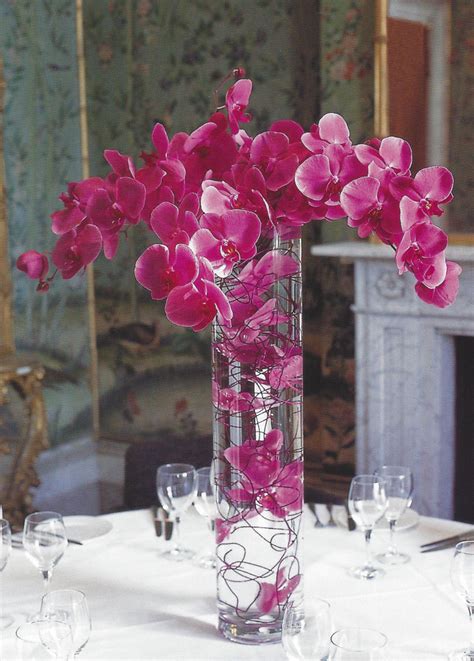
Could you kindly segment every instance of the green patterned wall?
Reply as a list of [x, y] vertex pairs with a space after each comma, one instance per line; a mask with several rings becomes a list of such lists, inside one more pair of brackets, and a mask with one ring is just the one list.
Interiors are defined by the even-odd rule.
[[[308, 125], [326, 111], [339, 111], [348, 119], [355, 140], [370, 135], [372, 124], [372, 3], [367, 0], [298, 0], [195, 0], [84, 0], [84, 13], [91, 172], [103, 173], [102, 148], [115, 147], [135, 155], [148, 146], [148, 135], [155, 120], [163, 121], [171, 132], [191, 129], [206, 119], [217, 82], [235, 65], [244, 66], [256, 85], [251, 107], [255, 120], [249, 130], [257, 132], [276, 119], [289, 116]], [[112, 264], [102, 259], [95, 269], [96, 285], [102, 436], [123, 440], [156, 439], [172, 430], [183, 438], [210, 431], [210, 391], [202, 385], [209, 382], [209, 337], [169, 326], [158, 303], [152, 303], [134, 282], [131, 268], [145, 237], [138, 232], [123, 241], [119, 259]], [[46, 230], [49, 213], [66, 180], [80, 176], [79, 136], [73, 0], [39, 0], [33, 4], [19, 0], [2, 5], [5, 29], [3, 39], [9, 86], [7, 156], [12, 259], [29, 245], [45, 245], [53, 239]], [[305, 290], [306, 433], [308, 465], [344, 466], [352, 470], [354, 431], [354, 377], [351, 270], [332, 260], [317, 260], [308, 256], [311, 243], [345, 236], [344, 223], [314, 224], [306, 229]], [[40, 348], [45, 362], [72, 345], [74, 358], [71, 362], [61, 355], [49, 370], [56, 400], [49, 399], [50, 416], [65, 412], [65, 402], [71, 401], [65, 426], [90, 428], [89, 407], [82, 403], [88, 362], [87, 337], [76, 337], [86, 324], [86, 282], [60, 283], [48, 297], [37, 298], [29, 283], [15, 275], [18, 344]], [[68, 433], [59, 433], [56, 440], [68, 440]]]
[[[55, 242], [49, 228], [49, 214], [56, 208], [58, 195], [64, 188], [65, 182], [81, 177], [74, 3], [70, 0], [4, 1], [0, 5], [0, 45], [4, 63], [6, 86], [4, 134], [10, 253], [12, 265], [19, 254], [29, 248], [50, 249]], [[89, 361], [89, 338], [84, 330], [87, 326], [87, 299], [85, 278], [68, 283], [58, 280], [48, 295], [37, 295], [33, 284], [12, 267], [16, 341], [18, 350], [35, 352], [46, 367], [45, 394], [48, 413], [50, 443], [56, 444], [84, 435], [90, 435], [91, 423], [88, 371]]]

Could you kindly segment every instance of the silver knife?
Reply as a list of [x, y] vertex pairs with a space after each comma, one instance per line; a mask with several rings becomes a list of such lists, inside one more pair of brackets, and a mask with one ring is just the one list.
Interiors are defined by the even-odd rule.
[[438, 550], [442, 550], [454, 546], [461, 541], [467, 541], [474, 540], [474, 529], [472, 529], [467, 531], [448, 538], [441, 539], [434, 542], [428, 543], [421, 545], [421, 553], [425, 553]]

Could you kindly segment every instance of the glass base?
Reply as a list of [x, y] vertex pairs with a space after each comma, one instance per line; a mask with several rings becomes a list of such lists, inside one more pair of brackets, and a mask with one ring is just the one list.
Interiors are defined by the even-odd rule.
[[377, 561], [383, 564], [392, 565], [397, 565], [404, 564], [410, 561], [410, 556], [404, 553], [387, 551], [387, 552], [380, 554], [376, 556]]
[[355, 578], [365, 580], [372, 580], [376, 578], [379, 578], [385, 575], [385, 571], [381, 568], [377, 568], [372, 566], [364, 565], [366, 566], [352, 568], [348, 571], [349, 575]]
[[281, 643], [281, 638], [282, 622], [273, 620], [266, 624], [263, 622], [257, 622], [253, 619], [247, 620], [237, 617], [230, 619], [230, 616], [221, 616], [220, 614], [219, 619], [218, 629], [227, 639], [241, 644], [254, 645]]
[[203, 568], [214, 569], [216, 568], [216, 557], [215, 553], [208, 553], [198, 557], [195, 561], [196, 565]]
[[8, 615], [1, 615], [0, 618], [0, 630], [5, 630], [10, 627], [13, 623], [14, 622], [14, 618], [12, 616]]
[[192, 560], [195, 556], [195, 552], [190, 549], [182, 547], [175, 547], [165, 551], [160, 555], [167, 559], [179, 562], [188, 560]]
[[450, 653], [448, 657], [449, 661], [474, 661], [474, 651], [470, 651], [468, 648], [463, 650], [457, 650]]

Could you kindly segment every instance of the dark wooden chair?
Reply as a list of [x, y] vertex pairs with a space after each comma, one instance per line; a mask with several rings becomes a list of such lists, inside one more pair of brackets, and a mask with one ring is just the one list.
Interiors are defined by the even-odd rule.
[[208, 435], [187, 440], [180, 439], [170, 436], [161, 438], [157, 441], [136, 442], [126, 450], [125, 461], [124, 503], [123, 509], [138, 509], [150, 507], [158, 502], [156, 487], [156, 471], [160, 465], [168, 463], [185, 463], [192, 464], [197, 468], [209, 466], [212, 460], [212, 436]]

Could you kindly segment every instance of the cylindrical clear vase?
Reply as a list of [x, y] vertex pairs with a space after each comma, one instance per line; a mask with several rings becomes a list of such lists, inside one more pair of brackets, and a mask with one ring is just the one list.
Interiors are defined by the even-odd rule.
[[284, 606], [302, 589], [301, 545], [302, 537], [303, 476], [301, 273], [301, 238], [298, 230], [293, 230], [290, 238], [277, 235], [261, 240], [256, 256], [220, 283], [232, 304], [233, 314], [231, 325], [225, 326], [215, 321], [213, 329], [214, 466], [218, 512], [216, 524], [217, 589], [218, 597], [219, 629], [227, 638], [241, 643], [256, 644], [280, 641]]

